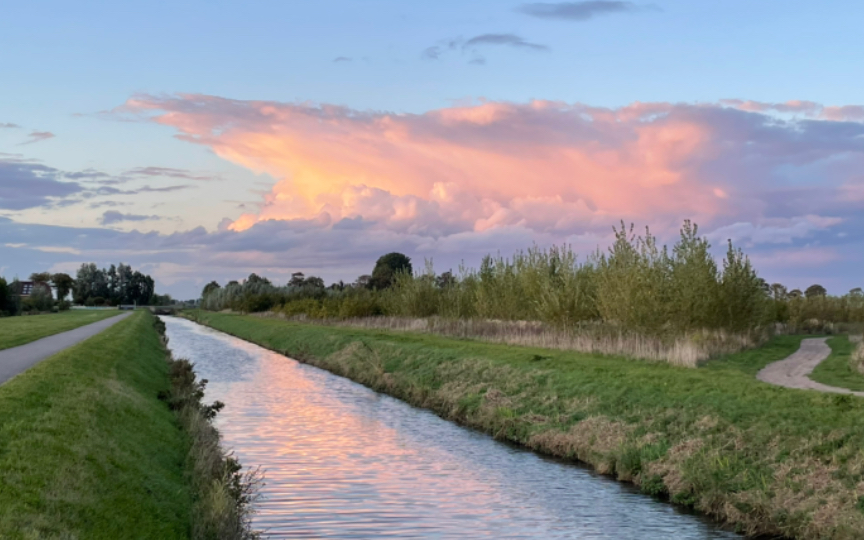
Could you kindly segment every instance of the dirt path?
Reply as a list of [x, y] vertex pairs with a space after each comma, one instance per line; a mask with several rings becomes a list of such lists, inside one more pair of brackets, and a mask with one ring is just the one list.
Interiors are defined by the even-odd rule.
[[131, 315], [132, 313], [128, 312], [121, 315], [103, 320], [65, 332], [50, 336], [16, 347], [0, 350], [0, 385], [41, 361], [95, 335]]
[[799, 350], [786, 359], [770, 364], [758, 372], [757, 378], [764, 382], [789, 388], [810, 389], [825, 392], [848, 394], [864, 397], [864, 393], [827, 385], [810, 380], [809, 376], [816, 366], [830, 355], [831, 350], [826, 342], [827, 338], [810, 338], [802, 340]]

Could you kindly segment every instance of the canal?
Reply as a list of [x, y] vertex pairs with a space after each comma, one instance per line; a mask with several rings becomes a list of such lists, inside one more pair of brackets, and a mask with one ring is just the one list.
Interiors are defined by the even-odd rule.
[[262, 467], [265, 479], [253, 524], [272, 538], [450, 538], [723, 539], [740, 537], [704, 519], [639, 493], [633, 487], [598, 475], [585, 468], [554, 460], [502, 443], [340, 377], [184, 319], [163, 317], [174, 356], [194, 361], [199, 378], [208, 379], [206, 401], [222, 400], [227, 405], [216, 419], [225, 447], [233, 451], [245, 467]]

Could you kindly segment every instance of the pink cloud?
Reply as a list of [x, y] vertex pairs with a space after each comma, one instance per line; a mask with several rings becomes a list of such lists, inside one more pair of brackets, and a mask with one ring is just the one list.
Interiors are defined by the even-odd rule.
[[[325, 104], [242, 101], [199, 95], [131, 98], [118, 112], [140, 115], [177, 130], [179, 139], [207, 146], [223, 158], [279, 179], [256, 212], [243, 214], [228, 226], [239, 231], [270, 220], [319, 223], [328, 228], [356, 219], [393, 232], [434, 237], [514, 227], [560, 237], [626, 220], [673, 226], [686, 217], [715, 228], [743, 223], [762, 232], [749, 235], [755, 242], [787, 237], [772, 233], [778, 219], [796, 220], [791, 238], [832, 227], [837, 223], [814, 225], [813, 216], [831, 215], [830, 206], [840, 199], [864, 163], [864, 125], [854, 127], [819, 118], [855, 116], [856, 107], [827, 108], [804, 100], [778, 104], [733, 100], [712, 104], [635, 103], [615, 109], [547, 101], [523, 103], [485, 102], [412, 114], [363, 111]], [[806, 115], [806, 123], [775, 116], [790, 113]]]

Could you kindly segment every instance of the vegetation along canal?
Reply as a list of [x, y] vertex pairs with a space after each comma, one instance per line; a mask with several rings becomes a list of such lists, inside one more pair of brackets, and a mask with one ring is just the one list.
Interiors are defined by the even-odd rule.
[[209, 380], [206, 401], [221, 400], [227, 405], [217, 418], [227, 448], [233, 449], [243, 465], [263, 468], [265, 478], [254, 526], [272, 537], [359, 538], [408, 537], [641, 539], [646, 538], [707, 539], [738, 538], [736, 534], [635, 491], [631, 487], [597, 475], [585, 469], [517, 449], [319, 369], [292, 360], [258, 346], [183, 319], [164, 317], [174, 357], [192, 360], [200, 377]]

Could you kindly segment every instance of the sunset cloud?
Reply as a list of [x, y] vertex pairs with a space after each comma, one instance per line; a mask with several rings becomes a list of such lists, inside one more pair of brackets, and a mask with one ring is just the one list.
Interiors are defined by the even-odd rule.
[[46, 131], [37, 131], [33, 130], [28, 136], [29, 140], [26, 141], [19, 144], [19, 146], [33, 144], [42, 141], [50, 139], [55, 137], [56, 135], [50, 132]]
[[261, 221], [318, 219], [331, 225], [346, 219], [361, 219], [381, 229], [436, 236], [517, 225], [538, 232], [572, 233], [624, 219], [674, 224], [687, 217], [706, 224], [757, 223], [767, 219], [825, 215], [850, 187], [864, 164], [864, 124], [815, 119], [797, 120], [778, 117], [775, 113], [799, 111], [820, 118], [826, 108], [805, 101], [780, 105], [729, 101], [718, 104], [637, 103], [614, 109], [545, 101], [525, 103], [483, 102], [476, 105], [435, 110], [422, 114], [399, 114], [353, 110], [338, 106], [231, 100], [209, 96], [185, 95], [167, 97], [139, 96], [121, 109], [178, 129], [178, 138], [210, 147], [222, 158], [280, 179], [265, 198], [259, 212], [241, 215], [230, 227], [242, 231]]

